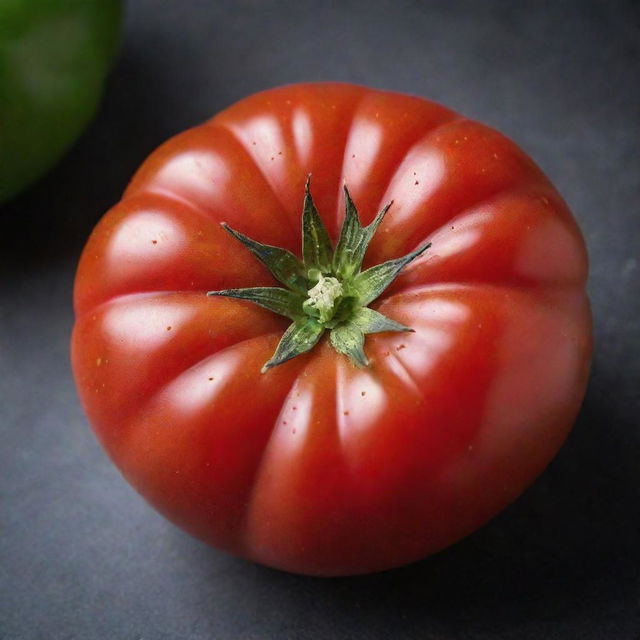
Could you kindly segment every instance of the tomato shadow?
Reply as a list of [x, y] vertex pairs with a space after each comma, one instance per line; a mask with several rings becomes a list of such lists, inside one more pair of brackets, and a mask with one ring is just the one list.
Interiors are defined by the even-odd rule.
[[[282, 615], [291, 616], [337, 637], [427, 637], [427, 631], [458, 639], [461, 628], [482, 630], [492, 636], [530, 627], [538, 638], [545, 626], [590, 621], [598, 626], [607, 615], [612, 620], [629, 624], [629, 613], [638, 610], [635, 593], [640, 554], [636, 533], [640, 530], [639, 496], [640, 476], [637, 446], [630, 443], [635, 426], [632, 405], [635, 394], [629, 381], [620, 385], [622, 372], [607, 371], [603, 362], [595, 362], [586, 399], [574, 430], [558, 456], [542, 476], [520, 499], [485, 527], [449, 549], [419, 563], [383, 573], [366, 576], [327, 579], [297, 576], [237, 561], [246, 573], [239, 599], [252, 608], [267, 603], [282, 607]], [[627, 637], [618, 625], [616, 638], [634, 637], [632, 630]], [[625, 387], [631, 403], [624, 403]]]

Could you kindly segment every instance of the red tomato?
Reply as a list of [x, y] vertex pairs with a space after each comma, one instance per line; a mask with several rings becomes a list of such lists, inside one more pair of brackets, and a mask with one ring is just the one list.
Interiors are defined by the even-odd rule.
[[[161, 513], [194, 535], [222, 549], [284, 570], [319, 575], [352, 574], [386, 569], [430, 555], [470, 533], [514, 500], [548, 464], [570, 431], [585, 391], [591, 347], [591, 319], [586, 293], [587, 257], [581, 234], [566, 204], [538, 167], [515, 144], [496, 131], [423, 99], [344, 84], [303, 84], [274, 89], [244, 99], [203, 124], [174, 137], [154, 152], [136, 173], [123, 198], [97, 225], [81, 257], [75, 288], [76, 323], [72, 341], [72, 364], [82, 402], [102, 445], [130, 483]], [[429, 240], [431, 249], [411, 263], [371, 307], [416, 331], [366, 336], [369, 367], [358, 368], [323, 339], [309, 352], [261, 374], [289, 321], [243, 300], [205, 296], [209, 290], [275, 285], [269, 271], [219, 225], [222, 221], [256, 240], [300, 253], [300, 210], [308, 173], [316, 206], [335, 244], [344, 215], [343, 183], [348, 186], [364, 222], [370, 222], [384, 203], [395, 201], [366, 254], [365, 266], [396, 258]]]

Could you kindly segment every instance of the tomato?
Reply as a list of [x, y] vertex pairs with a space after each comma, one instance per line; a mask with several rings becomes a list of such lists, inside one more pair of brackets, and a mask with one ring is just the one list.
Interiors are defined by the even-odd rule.
[[1, 0], [0, 5], [0, 203], [17, 194], [51, 167], [77, 138], [97, 110], [105, 78], [114, 58], [120, 34], [123, 0]]
[[[579, 228], [562, 198], [530, 158], [502, 134], [427, 100], [345, 84], [292, 85], [253, 95], [160, 146], [142, 165], [119, 202], [100, 220], [82, 255], [76, 278], [72, 363], [80, 397], [99, 440], [128, 481], [168, 519], [216, 547], [280, 569], [316, 575], [344, 575], [382, 570], [426, 557], [471, 533], [515, 499], [549, 463], [567, 436], [584, 396], [591, 349], [591, 318], [586, 290], [587, 256]], [[246, 237], [300, 256], [301, 208], [309, 173], [315, 207], [334, 248], [345, 217], [345, 184], [365, 225], [387, 204], [393, 203], [367, 249], [363, 270], [432, 245], [408, 264], [369, 307], [413, 332], [392, 330], [365, 336], [366, 360], [354, 363], [325, 336], [303, 353], [265, 370], [291, 320], [229, 293], [240, 289], [278, 286], [273, 274], [239, 239]]]

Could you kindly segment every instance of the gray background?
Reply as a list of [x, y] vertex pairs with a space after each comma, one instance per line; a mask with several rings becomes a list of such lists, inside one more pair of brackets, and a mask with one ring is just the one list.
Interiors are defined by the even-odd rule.
[[[44, 180], [0, 212], [0, 637], [4, 639], [253, 639], [257, 638], [586, 639], [636, 640], [640, 635], [640, 397], [638, 250], [640, 237], [640, 10], [632, 2], [379, 2], [136, 0], [129, 4], [121, 56], [113, 72], [100, 114], [66, 158]], [[379, 575], [338, 579], [315, 579], [285, 574], [235, 559], [191, 539], [158, 516], [123, 481], [101, 451], [77, 402], [68, 361], [73, 273], [82, 245], [99, 216], [118, 199], [135, 167], [165, 138], [202, 120], [248, 93], [285, 82], [340, 79], [427, 96], [492, 125], [516, 139], [545, 169], [567, 199], [585, 233], [592, 262], [590, 287], [595, 317], [596, 347], [590, 386], [575, 430], [550, 468], [524, 496], [490, 524], [456, 546], [424, 562]]]

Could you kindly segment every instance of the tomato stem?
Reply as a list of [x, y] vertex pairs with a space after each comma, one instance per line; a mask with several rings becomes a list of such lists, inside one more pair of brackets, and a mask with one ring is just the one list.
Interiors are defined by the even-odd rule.
[[330, 342], [337, 351], [346, 355], [355, 366], [361, 367], [369, 365], [364, 350], [364, 338], [366, 334], [390, 331], [411, 331], [413, 330], [367, 307], [395, 280], [403, 268], [431, 247], [429, 243], [400, 258], [394, 259], [362, 271], [361, 267], [367, 248], [392, 203], [385, 206], [368, 226], [362, 228], [356, 208], [345, 185], [345, 218], [335, 251], [311, 196], [310, 175], [306, 181], [302, 217], [302, 262], [286, 249], [260, 243], [223, 224], [225, 229], [255, 255], [286, 288], [274, 287], [258, 287], [207, 292], [209, 296], [223, 296], [247, 300], [291, 319], [292, 323], [284, 334], [273, 356], [263, 367], [262, 372], [313, 349], [326, 329], [330, 331]]

